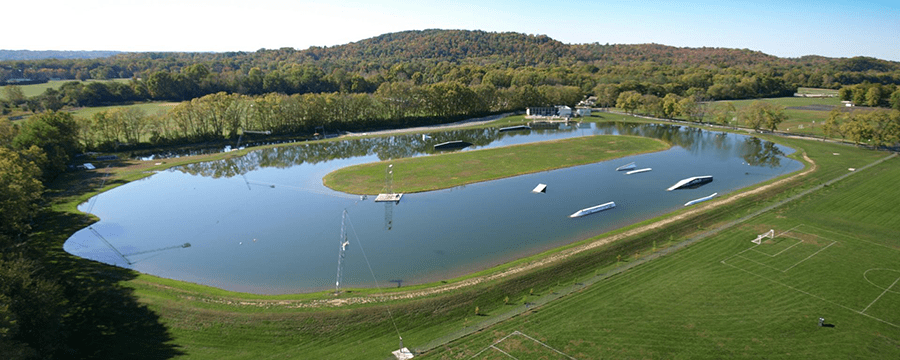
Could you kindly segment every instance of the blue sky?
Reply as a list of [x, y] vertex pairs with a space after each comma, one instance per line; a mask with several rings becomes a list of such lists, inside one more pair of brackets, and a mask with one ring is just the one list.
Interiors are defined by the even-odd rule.
[[237, 1], [233, 0], [45, 0], [41, 1], [18, 1], [4, 5], [5, 34], [0, 40], [0, 49], [60, 50], [183, 51], [253, 51], [263, 48], [333, 46], [361, 40], [390, 32], [436, 28], [543, 34], [567, 44], [583, 43], [620, 44], [654, 43], [682, 47], [719, 47], [749, 49], [783, 57], [818, 55], [833, 57], [868, 56], [900, 62], [900, 2], [876, 1], [619, 1], [474, 1], [470, 0], [370, 1], [336, 0], [329, 1], [277, 0]]

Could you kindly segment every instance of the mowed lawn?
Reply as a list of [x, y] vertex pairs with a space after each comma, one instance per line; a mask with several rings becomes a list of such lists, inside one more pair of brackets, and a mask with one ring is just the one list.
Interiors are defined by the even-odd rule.
[[[590, 286], [583, 291], [417, 357], [424, 359], [455, 359], [459, 358], [504, 359], [699, 358], [900, 358], [900, 238], [900, 214], [895, 205], [900, 196], [900, 159], [894, 158], [665, 257], [650, 262]], [[750, 240], [772, 228], [777, 236], [756, 246]], [[825, 318], [825, 327], [818, 326], [819, 317]], [[847, 155], [831, 155], [838, 159]]]
[[599, 135], [538, 143], [403, 159], [351, 166], [327, 174], [323, 180], [326, 186], [336, 190], [356, 194], [376, 194], [384, 190], [387, 167], [392, 166], [393, 191], [400, 193], [420, 192], [453, 187], [476, 182], [503, 178], [524, 174], [598, 162], [625, 156], [667, 149], [670, 145], [658, 140], [648, 138], [628, 136]]

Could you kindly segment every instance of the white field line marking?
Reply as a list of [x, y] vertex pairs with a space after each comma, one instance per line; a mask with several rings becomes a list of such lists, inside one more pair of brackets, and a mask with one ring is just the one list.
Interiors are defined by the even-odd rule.
[[721, 261], [724, 265], [726, 261], [731, 259], [735, 257], [740, 257], [744, 258], [741, 255], [746, 252], [754, 249], [756, 247], [761, 245], [757, 244], [752, 246], [751, 247], [744, 250], [727, 258]]
[[742, 256], [736, 256], [749, 261], [750, 261], [762, 266], [764, 266], [774, 270], [783, 272], [784, 271], [780, 269], [775, 267], [758, 261]]
[[491, 348], [499, 351], [513, 359], [518, 359], [510, 354], [494, 346], [504, 341], [508, 338], [514, 335], [520, 335], [525, 337], [561, 355], [573, 360], [577, 360], [577, 359], [566, 354], [542, 342], [523, 333], [519, 331], [514, 331], [514, 332], [496, 341], [492, 344], [475, 354], [470, 359], [476, 357], [485, 351]]
[[487, 347], [486, 347], [479, 352], [472, 356], [471, 358], [474, 358], [490, 348], [494, 347], [494, 345], [498, 344], [503, 341], [509, 337], [519, 332], [517, 331], [514, 332], [496, 341], [492, 344]]
[[[765, 252], [753, 249], [755, 252], [771, 257], [776, 257], [786, 251], [803, 242], [802, 240], [797, 239], [795, 239], [799, 241], [788, 247], [773, 255]], [[789, 237], [790, 239], [789, 235], [784, 237]]]
[[862, 239], [849, 235], [840, 233], [835, 231], [824, 229], [819, 228], [811, 225], [805, 225], [819, 231], [828, 232], [835, 234], [855, 240], [882, 247], [895, 251], [900, 251], [898, 248]]
[[499, 351], [504, 354], [513, 359], [519, 360], [510, 354], [498, 348], [494, 345], [490, 345], [490, 348], [492, 348], [498, 351]]
[[[762, 244], [756, 244], [738, 253], [727, 258], [722, 260], [721, 263], [725, 264], [725, 260], [726, 261], [734, 257], [736, 257], [761, 245]], [[774, 235], [774, 237], [778, 237], [797, 228], [801, 226], [803, 226], [803, 224], [799, 224], [785, 231], [778, 234]]]
[[820, 252], [837, 243], [837, 241], [833, 241], [832, 243], [821, 249], [812, 254], [806, 258], [798, 262], [787, 269], [786, 269], [782, 272], [786, 272], [795, 267], [801, 263], [811, 258]]
[[899, 280], [900, 282], [900, 277], [899, 277], [887, 288], [874, 300], [867, 307], [860, 312], [864, 312], [863, 313], [876, 302], [886, 293], [895, 285], [896, 285]]
[[895, 324], [856, 310], [821, 297], [774, 280], [765, 277], [752, 272], [730, 264], [728, 264], [723, 261], [722, 263], [726, 265], [762, 279], [785, 287], [836, 306], [843, 308], [850, 311], [867, 317], [872, 319], [894, 327], [900, 329], [900, 325]]
[[550, 346], [525, 334], [520, 332], [516, 331], [519, 335], [525, 336], [526, 338], [530, 339], [535, 342], [560, 354], [561, 355], [565, 356], [570, 359], [574, 360], [578, 360], [574, 358]]

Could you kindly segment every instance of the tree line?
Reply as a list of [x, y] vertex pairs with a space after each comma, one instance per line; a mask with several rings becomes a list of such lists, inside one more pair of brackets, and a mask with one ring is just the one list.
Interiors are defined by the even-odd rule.
[[288, 95], [277, 93], [252, 96], [220, 92], [181, 102], [164, 114], [149, 114], [137, 108], [123, 108], [99, 112], [86, 119], [78, 119], [78, 135], [86, 150], [103, 151], [149, 146], [179, 145], [237, 138], [246, 131], [266, 131], [275, 135], [307, 137], [322, 131], [360, 131], [434, 124], [497, 113], [520, 110], [528, 106], [574, 105], [585, 96], [580, 88], [569, 86], [527, 86], [499, 89], [487, 84], [470, 87], [454, 82], [425, 85], [416, 85], [412, 82], [382, 84], [374, 93], [315, 93]]
[[874, 83], [865, 82], [857, 85], [845, 86], [839, 89], [838, 95], [842, 101], [852, 101], [855, 105], [873, 107], [889, 107], [894, 109], [900, 111], [900, 86], [890, 84], [886, 85]]
[[785, 59], [747, 50], [712, 48], [679, 48], [653, 44], [631, 45], [608, 45], [594, 44], [566, 45], [545, 36], [474, 31], [426, 30], [394, 33], [331, 48], [314, 47], [304, 50], [286, 48], [253, 52], [212, 53], [126, 53], [102, 59], [15, 61], [0, 62], [0, 80], [16, 78], [41, 79], [97, 79], [130, 78], [131, 83], [71, 83], [58, 90], [49, 90], [38, 99], [6, 100], [4, 108], [23, 105], [31, 111], [54, 110], [64, 106], [97, 106], [149, 100], [184, 101], [220, 92], [248, 95], [326, 93], [372, 93], [385, 83], [413, 81], [417, 86], [456, 81], [468, 87], [488, 83], [496, 87], [553, 85], [576, 86], [589, 93], [602, 86], [616, 85], [620, 91], [632, 90], [661, 97], [671, 93], [681, 96], [699, 95], [718, 100], [757, 98], [789, 95], [798, 87], [819, 87], [832, 88], [865, 83], [890, 85], [900, 84], [900, 64], [871, 58], [832, 59], [812, 56], [793, 59]]
[[30, 358], [48, 358], [62, 349], [62, 326], [67, 309], [63, 288], [45, 266], [27, 254], [29, 249], [40, 245], [30, 243], [34, 224], [38, 221], [42, 209], [46, 206], [43, 197], [47, 183], [64, 170], [74, 154], [81, 149], [74, 132], [77, 125], [70, 114], [49, 112], [40, 114], [20, 127], [13, 126], [7, 119], [0, 119], [0, 357], [9, 359]]

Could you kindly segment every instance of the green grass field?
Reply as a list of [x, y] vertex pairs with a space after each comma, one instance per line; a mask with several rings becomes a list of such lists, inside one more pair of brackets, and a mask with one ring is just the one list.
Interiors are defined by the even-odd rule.
[[[900, 159], [894, 158], [758, 217], [674, 253], [594, 284], [585, 290], [418, 357], [426, 359], [470, 358], [477, 353], [477, 359], [600, 358], [711, 358], [756, 357], [779, 358], [900, 358], [900, 260], [900, 212], [896, 211], [894, 199], [900, 198], [900, 188], [893, 185], [900, 181]], [[776, 237], [756, 245], [750, 240], [774, 228]], [[819, 318], [824, 317], [827, 328], [816, 325]]]
[[[597, 162], [642, 153], [664, 150], [671, 146], [661, 141], [648, 138], [621, 136], [589, 136], [577, 138], [506, 147], [392, 160], [389, 162], [393, 170], [393, 191], [400, 193], [420, 192], [454, 187], [471, 183]], [[388, 162], [378, 162], [347, 167], [327, 174], [323, 180], [326, 186], [344, 192], [356, 194], [376, 194], [383, 190], [385, 173]]]
[[839, 91], [834, 89], [811, 88], [803, 87], [799, 87], [796, 93], [803, 94], [824, 94], [828, 95], [837, 96]]
[[124, 109], [135, 108], [143, 110], [148, 115], [156, 114], [160, 112], [165, 113], [172, 109], [178, 103], [164, 102], [150, 102], [146, 103], [127, 105], [105, 106], [101, 107], [90, 107], [77, 109], [72, 112], [74, 116], [89, 119], [95, 114], [103, 111], [107, 111], [117, 109]]
[[[831, 107], [840, 106], [840, 100], [836, 97], [824, 98], [783, 97], [785, 98], [763, 99], [758, 101], [769, 102], [784, 107], [788, 119], [778, 126], [778, 130], [795, 133], [807, 134], [819, 136], [824, 136], [822, 125], [828, 118]], [[758, 100], [740, 100], [733, 102], [738, 110]]]

